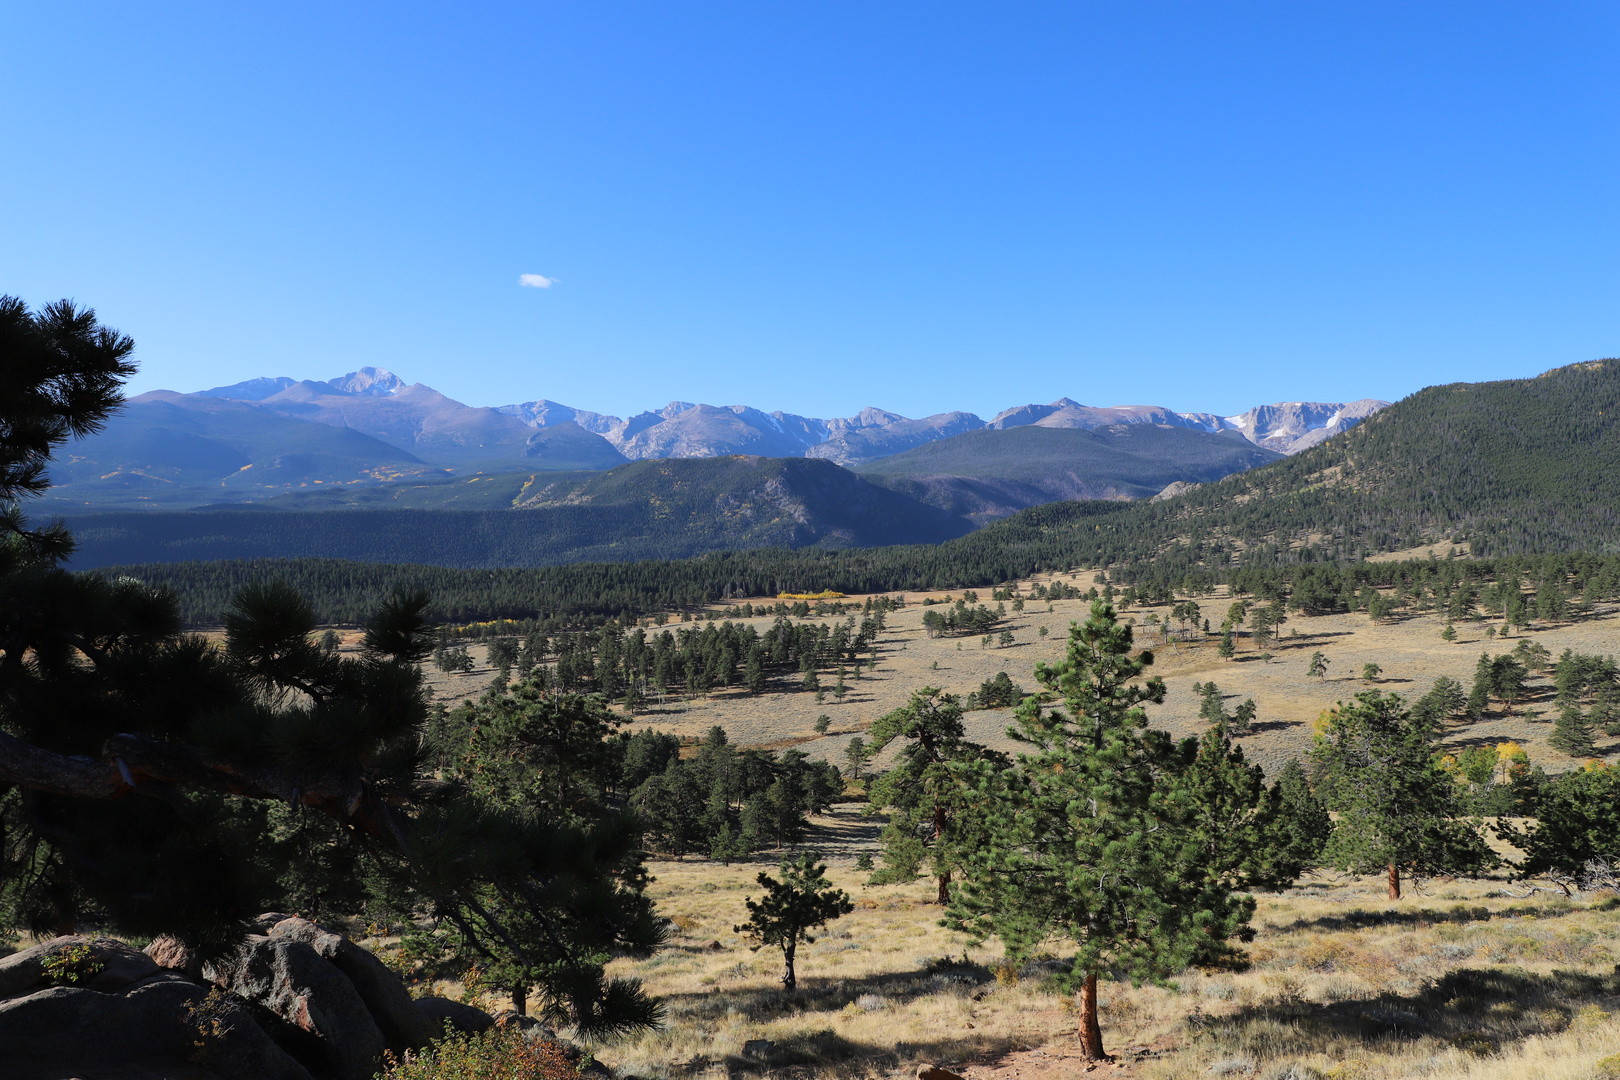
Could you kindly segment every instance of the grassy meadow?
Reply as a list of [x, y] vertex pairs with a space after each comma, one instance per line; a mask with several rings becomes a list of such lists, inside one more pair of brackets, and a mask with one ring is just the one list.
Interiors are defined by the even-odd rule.
[[[1447, 621], [1432, 613], [1375, 624], [1363, 613], [1317, 616], [1291, 615], [1266, 660], [1245, 633], [1232, 660], [1217, 656], [1217, 638], [1167, 642], [1149, 627], [1149, 618], [1173, 624], [1169, 606], [1135, 606], [1121, 613], [1136, 623], [1138, 644], [1151, 648], [1157, 658], [1151, 672], [1164, 678], [1169, 692], [1163, 706], [1149, 707], [1151, 723], [1178, 736], [1196, 735], [1204, 729], [1193, 684], [1215, 680], [1229, 712], [1248, 697], [1259, 706], [1253, 732], [1242, 739], [1247, 756], [1272, 770], [1307, 751], [1320, 712], [1364, 690], [1378, 689], [1416, 700], [1442, 674], [1469, 686], [1480, 652], [1508, 653], [1523, 640], [1539, 643], [1555, 658], [1566, 648], [1601, 655], [1620, 654], [1620, 605], [1601, 605], [1588, 617], [1489, 640], [1483, 623], [1458, 623], [1455, 642], [1440, 638]], [[1062, 658], [1069, 624], [1086, 617], [1089, 601], [1027, 601], [1021, 613], [1009, 607], [1004, 625], [1014, 638], [1006, 647], [977, 636], [930, 638], [922, 625], [924, 599], [955, 600], [959, 593], [907, 593], [907, 607], [889, 614], [874, 669], [846, 673], [846, 694], [840, 702], [831, 692], [834, 676], [822, 672], [823, 698], [779, 680], [773, 691], [757, 697], [737, 688], [687, 700], [673, 695], [628, 719], [628, 724], [696, 737], [719, 724], [738, 745], [795, 746], [813, 756], [840, 762], [850, 737], [864, 733], [876, 718], [903, 704], [913, 690], [929, 684], [965, 696], [1002, 670], [1027, 691], [1034, 688], [1033, 665]], [[1581, 764], [1547, 745], [1554, 716], [1550, 672], [1530, 680], [1530, 695], [1509, 714], [1496, 707], [1481, 721], [1451, 726], [1446, 735], [1449, 749], [1514, 740], [1551, 773]], [[469, 649], [478, 666], [470, 673], [448, 675], [429, 669], [435, 700], [452, 702], [481, 693], [493, 678], [482, 645]], [[1012, 710], [982, 710], [967, 714], [969, 738], [1005, 749], [1014, 745], [1004, 736]], [[1232, 601], [1223, 591], [1199, 599], [1203, 614], [1216, 628]], [[1307, 675], [1309, 657], [1319, 650], [1330, 660], [1325, 679]], [[1599, 737], [1598, 756], [1612, 759], [1620, 749], [1620, 738]], [[1065, 582], [1088, 590], [1092, 573], [1061, 576]], [[1369, 662], [1382, 668], [1376, 681], [1360, 678]], [[827, 735], [816, 735], [815, 723], [824, 714], [831, 720]], [[773, 618], [757, 615], [751, 622], [763, 633]], [[981, 603], [996, 606], [987, 589], [978, 592]], [[717, 616], [732, 618], [737, 608], [720, 607]]]
[[[1600, 893], [1573, 896], [1512, 882], [1504, 871], [1488, 879], [1427, 881], [1389, 902], [1383, 881], [1314, 874], [1284, 893], [1260, 896], [1245, 970], [1188, 971], [1166, 986], [1105, 984], [1102, 1012], [1110, 1075], [1176, 1080], [1208, 1076], [1340, 1080], [1429, 1077], [1457, 1080], [1591, 1080], [1620, 1074], [1620, 895]], [[1074, 1034], [1074, 1003], [1052, 981], [1055, 956], [1010, 970], [995, 941], [978, 948], [940, 926], [930, 882], [869, 888], [855, 860], [876, 851], [877, 823], [850, 801], [817, 820], [810, 840], [858, 906], [799, 954], [799, 989], [783, 992], [779, 953], [751, 950], [735, 930], [758, 871], [775, 867], [772, 852], [726, 867], [700, 859], [655, 861], [653, 893], [675, 929], [670, 947], [646, 962], [616, 961], [614, 973], [639, 977], [669, 1008], [663, 1029], [596, 1047], [600, 1060], [640, 1077], [796, 1076], [808, 1078], [913, 1076], [921, 1063], [937, 1063], [973, 1080], [1063, 1077], [1085, 1072]], [[1305, 751], [1321, 711], [1370, 687], [1417, 697], [1441, 674], [1468, 684], [1479, 652], [1503, 653], [1527, 637], [1551, 652], [1620, 653], [1620, 610], [1603, 608], [1580, 620], [1487, 641], [1482, 624], [1459, 624], [1457, 642], [1441, 640], [1444, 620], [1430, 614], [1375, 625], [1364, 614], [1290, 618], [1267, 663], [1245, 636], [1234, 659], [1219, 658], [1214, 639], [1168, 643], [1145, 627], [1170, 616], [1166, 606], [1129, 609], [1170, 690], [1165, 705], [1149, 709], [1154, 724], [1182, 736], [1203, 730], [1193, 683], [1216, 680], [1230, 709], [1249, 696], [1259, 705], [1256, 729], [1242, 740], [1248, 756], [1272, 769]], [[1009, 616], [1010, 646], [969, 638], [930, 638], [922, 628], [923, 594], [910, 594], [906, 608], [889, 616], [873, 670], [847, 676], [843, 701], [794, 688], [755, 697], [736, 691], [656, 704], [630, 722], [695, 737], [718, 723], [741, 745], [793, 746], [840, 762], [846, 742], [918, 687], [931, 684], [964, 695], [1001, 670], [1029, 690], [1035, 662], [1060, 658], [1068, 625], [1087, 611], [1086, 601], [1030, 601]], [[1551, 678], [1541, 675], [1518, 708], [1447, 729], [1448, 749], [1514, 740], [1550, 772], [1581, 764], [1549, 747]], [[492, 675], [483, 663], [470, 675], [431, 674], [439, 701], [480, 693]], [[1005, 747], [1008, 709], [969, 713], [969, 737]], [[1218, 624], [1231, 599], [1202, 597], [1203, 614]], [[1307, 675], [1307, 659], [1319, 650], [1331, 661], [1326, 679]], [[1620, 740], [1605, 738], [1598, 756], [1613, 759]], [[1368, 662], [1383, 669], [1375, 682], [1360, 678]], [[813, 730], [821, 714], [832, 720], [828, 735]], [[1063, 579], [1089, 589], [1090, 573]]]
[[[1598, 1063], [1620, 1052], [1620, 896], [1600, 892], [1571, 898], [1498, 880], [1428, 882], [1397, 903], [1384, 898], [1382, 879], [1314, 875], [1282, 894], [1259, 895], [1247, 970], [1190, 970], [1165, 987], [1105, 983], [1102, 1010], [1105, 1044], [1117, 1059], [1106, 1075], [1172, 1080], [1209, 1076], [1346, 1080], [1428, 1077], [1446, 1080], [1590, 1080], [1606, 1075]], [[616, 961], [612, 973], [639, 977], [669, 1008], [663, 1029], [595, 1047], [599, 1059], [634, 1077], [913, 1077], [921, 1064], [938, 1064], [971, 1079], [1068, 1077], [1084, 1071], [1074, 1033], [1074, 1000], [1053, 986], [1051, 958], [1008, 969], [994, 941], [978, 949], [941, 927], [929, 882], [867, 888], [854, 860], [875, 848], [876, 825], [848, 804], [819, 819], [809, 843], [825, 854], [833, 882], [848, 891], [858, 906], [799, 952], [799, 989], [783, 992], [779, 951], [751, 951], [733, 927], [745, 918], [744, 896], [760, 894], [753, 878], [773, 857], [725, 867], [702, 860], [654, 862], [653, 895], [675, 926], [670, 946], [649, 961]]]

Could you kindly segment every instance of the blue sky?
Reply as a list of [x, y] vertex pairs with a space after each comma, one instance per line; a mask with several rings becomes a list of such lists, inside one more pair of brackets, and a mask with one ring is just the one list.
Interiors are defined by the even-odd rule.
[[[142, 371], [130, 388], [194, 390], [266, 373], [321, 378], [375, 363], [476, 405], [544, 398], [621, 415], [680, 399], [836, 416], [873, 404], [915, 416], [958, 407], [982, 413], [1057, 397], [1232, 412], [1263, 401], [1401, 396], [1430, 383], [1518, 376], [1620, 351], [1620, 8], [1611, 3], [1357, 3], [763, 4], [9, 4], [0, 45], [0, 90], [9, 150], [0, 157], [0, 288], [36, 303], [71, 295], [138, 340]], [[547, 289], [519, 285], [524, 273], [555, 280]]]

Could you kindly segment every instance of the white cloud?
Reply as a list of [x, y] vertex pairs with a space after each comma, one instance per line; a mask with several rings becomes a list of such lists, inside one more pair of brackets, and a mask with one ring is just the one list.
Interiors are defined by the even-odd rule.
[[543, 289], [551, 287], [557, 280], [538, 274], [526, 273], [519, 276], [519, 283], [521, 287], [539, 288]]

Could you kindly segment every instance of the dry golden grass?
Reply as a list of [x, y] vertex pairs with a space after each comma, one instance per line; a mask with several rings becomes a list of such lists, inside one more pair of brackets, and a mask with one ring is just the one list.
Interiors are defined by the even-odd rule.
[[[1469, 685], [1479, 652], [1506, 653], [1525, 637], [1546, 647], [1555, 658], [1564, 648], [1603, 655], [1620, 654], [1620, 607], [1605, 605], [1595, 616], [1489, 642], [1474, 624], [1458, 624], [1459, 640], [1448, 644], [1439, 637], [1444, 620], [1430, 613], [1379, 626], [1365, 615], [1291, 616], [1268, 664], [1246, 637], [1233, 660], [1219, 658], [1214, 640], [1165, 644], [1145, 629], [1149, 615], [1168, 620], [1169, 607], [1135, 607], [1122, 614], [1138, 623], [1138, 643], [1151, 645], [1157, 657], [1153, 672], [1166, 679], [1167, 702], [1149, 710], [1154, 724], [1181, 737], [1203, 731], [1193, 683], [1214, 680], [1225, 694], [1228, 711], [1251, 696], [1258, 704], [1258, 724], [1243, 741], [1249, 757], [1272, 769], [1309, 748], [1314, 719], [1323, 711], [1361, 691], [1374, 688], [1416, 699], [1442, 674]], [[984, 646], [979, 638], [929, 638], [922, 626], [924, 596], [944, 601], [962, 593], [907, 594], [908, 607], [888, 616], [888, 629], [878, 644], [878, 666], [858, 680], [850, 668], [843, 702], [779, 683], [779, 691], [756, 696], [734, 689], [691, 700], [672, 697], [629, 722], [695, 737], [717, 724], [743, 745], [797, 746], [813, 756], [841, 762], [844, 746], [882, 714], [903, 704], [913, 690], [929, 684], [965, 696], [1003, 669], [1017, 683], [1030, 690], [1035, 662], [1061, 659], [1070, 622], [1086, 617], [1088, 601], [1028, 601], [1023, 612], [1008, 611], [1007, 624], [1015, 639], [1011, 647]], [[1511, 715], [1492, 713], [1480, 722], [1453, 727], [1446, 738], [1453, 748], [1513, 740], [1525, 747], [1534, 763], [1556, 772], [1580, 763], [1546, 746], [1554, 711], [1546, 700], [1531, 700]], [[476, 671], [461, 676], [429, 672], [436, 700], [451, 702], [481, 693], [493, 677], [481, 646], [473, 646]], [[969, 737], [1006, 750], [1009, 709], [969, 713]], [[1200, 599], [1204, 615], [1218, 624], [1231, 601], [1223, 593]], [[1320, 649], [1331, 661], [1326, 680], [1306, 675], [1308, 657]], [[1062, 580], [1085, 589], [1092, 586], [1092, 574], [1062, 575]], [[1368, 662], [1384, 669], [1376, 684], [1358, 677]], [[1612, 757], [1620, 748], [1620, 740], [1602, 739], [1599, 754]], [[831, 719], [830, 733], [817, 736], [813, 726], [823, 713]], [[758, 615], [751, 621], [763, 633], [773, 619]], [[981, 602], [994, 606], [989, 589], [978, 590]], [[1550, 693], [1550, 679], [1540, 678], [1531, 684]], [[1525, 719], [1525, 710], [1540, 711], [1539, 723]], [[824, 675], [822, 685], [830, 690], [834, 678]]]
[[[1505, 880], [1446, 883], [1396, 903], [1385, 900], [1382, 880], [1323, 879], [1259, 901], [1248, 971], [1187, 972], [1168, 987], [1108, 985], [1103, 1010], [1106, 1044], [1127, 1063], [1115, 1074], [1174, 1080], [1208, 1076], [1380, 1080], [1418, 1076], [1457, 1080], [1601, 1079], [1620, 1050], [1620, 898], [1508, 895]], [[919, 1061], [941, 1062], [974, 1079], [1078, 1075], [1072, 1004], [1039, 963], [998, 982], [998, 947], [973, 948], [940, 927], [929, 883], [865, 889], [853, 861], [874, 843], [875, 827], [846, 808], [820, 821], [812, 843], [829, 855], [833, 877], [861, 906], [800, 954], [798, 991], [781, 991], [779, 955], [750, 952], [734, 931], [757, 872], [775, 860], [725, 868], [702, 861], [655, 863], [654, 896], [678, 926], [670, 948], [647, 962], [615, 962], [614, 973], [638, 976], [670, 1009], [664, 1029], [599, 1047], [599, 1056], [634, 1076], [912, 1076]], [[1362, 664], [1384, 668], [1377, 688], [1416, 698], [1441, 674], [1467, 684], [1480, 651], [1507, 652], [1522, 636], [1488, 643], [1477, 627], [1458, 625], [1459, 642], [1441, 641], [1442, 620], [1430, 614], [1376, 626], [1364, 614], [1291, 619], [1268, 665], [1247, 641], [1235, 660], [1221, 660], [1207, 644], [1154, 645], [1169, 699], [1149, 712], [1155, 725], [1182, 736], [1203, 730], [1192, 683], [1215, 679], [1233, 706], [1247, 696], [1259, 704], [1258, 730], [1243, 740], [1250, 757], [1272, 769], [1307, 749], [1317, 714], [1363, 689]], [[1028, 689], [1034, 662], [1060, 658], [1068, 625], [1088, 610], [1084, 601], [1034, 602], [1009, 617], [1014, 646], [983, 648], [979, 639], [929, 639], [922, 629], [922, 594], [912, 594], [879, 643], [879, 663], [839, 702], [797, 690], [754, 697], [736, 691], [662, 706], [633, 722], [694, 736], [718, 724], [744, 745], [789, 745], [838, 761], [849, 738], [925, 684], [965, 695], [1001, 669]], [[1452, 747], [1514, 740], [1552, 772], [1578, 764], [1545, 745], [1551, 724], [1529, 722], [1521, 709], [1448, 731]], [[1606, 607], [1593, 617], [1528, 633], [1551, 652], [1620, 653], [1620, 612]], [[970, 713], [969, 737], [1006, 747], [1007, 710]], [[469, 676], [433, 676], [441, 700], [481, 691], [491, 675], [483, 666]], [[1319, 649], [1332, 661], [1326, 681], [1306, 676], [1306, 658]], [[1202, 599], [1205, 614], [1218, 622], [1230, 600]], [[832, 732], [818, 738], [812, 726], [823, 712], [832, 718]], [[1141, 625], [1163, 607], [1127, 611]], [[1620, 744], [1607, 738], [1599, 753], [1611, 757]], [[1063, 578], [1088, 589], [1091, 574]]]
[[[1172, 1080], [1213, 1075], [1265, 1077], [1297, 1065], [1296, 1076], [1356, 1080], [1425, 1076], [1453, 1079], [1597, 1077], [1597, 1061], [1619, 1052], [1620, 899], [1607, 894], [1568, 899], [1543, 893], [1515, 898], [1503, 881], [1444, 882], [1396, 903], [1384, 899], [1379, 879], [1319, 879], [1259, 901], [1249, 971], [1184, 972], [1171, 987], [1106, 985], [1102, 1013], [1107, 1045], [1127, 1065], [1123, 1075]], [[800, 954], [798, 991], [782, 991], [780, 954], [751, 951], [734, 930], [762, 863], [721, 867], [701, 861], [655, 863], [654, 896], [678, 926], [669, 949], [647, 962], [616, 961], [614, 973], [639, 977], [670, 1010], [664, 1029], [598, 1047], [598, 1057], [632, 1075], [648, 1077], [764, 1075], [828, 1077], [911, 1076], [920, 1062], [942, 1063], [971, 1078], [1064, 1076], [1075, 1067], [1073, 1000], [1055, 990], [1048, 964], [1034, 963], [998, 980], [1000, 951], [993, 943], [977, 950], [941, 927], [928, 882], [866, 889], [853, 857], [872, 843], [871, 830], [848, 808], [820, 820], [816, 842], [829, 857], [832, 879], [855, 898], [858, 908]], [[744, 1050], [755, 1039], [770, 1042], [769, 1050]]]

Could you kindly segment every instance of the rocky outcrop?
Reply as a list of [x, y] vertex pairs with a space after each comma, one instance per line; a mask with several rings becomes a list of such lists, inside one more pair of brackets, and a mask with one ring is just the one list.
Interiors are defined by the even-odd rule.
[[248, 1004], [270, 1037], [309, 1068], [318, 1080], [371, 1080], [388, 1043], [350, 979], [309, 944], [295, 939], [254, 936], [229, 960], [203, 966], [204, 977]]
[[177, 972], [194, 981], [201, 981], [201, 963], [192, 950], [182, 942], [175, 938], [167, 935], [161, 935], [153, 940], [144, 951], [160, 969]]
[[150, 957], [120, 942], [103, 938], [87, 938], [69, 935], [57, 938], [0, 960], [0, 998], [15, 996], [54, 982], [106, 993], [124, 989], [157, 973], [160, 968]]
[[419, 1013], [427, 1019], [436, 1034], [444, 1031], [447, 1023], [452, 1031], [461, 1034], [477, 1034], [494, 1026], [494, 1017], [478, 1008], [440, 997], [425, 997], [416, 1000], [414, 1004]]
[[1200, 484], [1193, 482], [1175, 481], [1165, 486], [1159, 493], [1150, 498], [1150, 502], [1159, 502], [1168, 500], [1199, 488]]
[[586, 1074], [611, 1077], [541, 1022], [509, 1012], [497, 1019], [483, 1010], [444, 998], [413, 999], [397, 976], [374, 955], [330, 927], [275, 911], [246, 921], [252, 931], [230, 958], [204, 964], [184, 942], [168, 936], [156, 938], [142, 951], [108, 938], [60, 937], [0, 959], [0, 1080], [63, 1080], [74, 1077], [102, 1080], [373, 1080], [386, 1049], [400, 1056], [446, 1033], [477, 1034], [500, 1024], [520, 1031], [529, 1040], [554, 1044]]
[[[123, 945], [112, 951], [103, 943], [69, 936], [0, 960], [15, 981], [21, 973], [37, 967], [43, 980], [43, 961], [71, 946], [91, 943], [97, 955], [109, 955], [106, 969], [80, 986], [44, 986], [37, 981], [29, 991], [0, 1001], [0, 1072], [9, 1080], [60, 1080], [65, 1077], [95, 1077], [99, 1080], [311, 1080], [311, 1073], [271, 1040], [243, 1006], [222, 998], [209, 999], [206, 989], [173, 972], [160, 971], [150, 958]], [[135, 982], [122, 982], [142, 967], [133, 957], [140, 957], [152, 973]]]
[[339, 934], [303, 918], [287, 918], [271, 927], [270, 940], [302, 941], [346, 976], [384, 1037], [387, 1047], [397, 1053], [425, 1044], [441, 1033], [418, 1008], [401, 982], [376, 956]]

